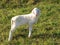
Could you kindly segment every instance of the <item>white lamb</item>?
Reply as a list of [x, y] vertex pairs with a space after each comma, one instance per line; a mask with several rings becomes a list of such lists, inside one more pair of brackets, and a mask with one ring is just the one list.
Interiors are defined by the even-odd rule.
[[18, 26], [25, 24], [28, 24], [29, 26], [29, 32], [28, 37], [30, 37], [31, 36], [32, 26], [38, 19], [40, 11], [38, 8], [34, 8], [30, 14], [23, 15], [19, 15], [14, 17], [12, 17], [11, 22], [11, 29], [9, 33], [9, 37], [8, 40], [9, 42], [12, 38], [12, 34]]

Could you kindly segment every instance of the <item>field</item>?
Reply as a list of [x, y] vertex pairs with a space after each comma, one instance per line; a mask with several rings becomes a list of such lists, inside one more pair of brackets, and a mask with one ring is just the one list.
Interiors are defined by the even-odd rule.
[[[31, 0], [32, 1], [27, 4], [28, 5], [23, 6], [25, 5], [18, 7], [14, 6], [13, 8], [13, 6], [9, 7], [6, 5], [7, 6], [3, 5], [2, 7], [0, 3], [0, 45], [60, 45], [60, 1], [58, 0], [57, 1], [55, 0], [52, 1], [52, 0], [51, 1], [50, 3], [50, 0], [48, 1], [42, 1], [35, 3], [37, 4], [32, 4], [31, 2], [33, 1]], [[15, 32], [13, 34], [13, 40], [9, 42], [8, 41], [8, 37], [11, 25], [11, 19], [13, 16], [25, 14], [29, 14], [34, 7], [35, 9], [35, 7], [39, 8], [41, 10], [41, 14], [40, 15], [42, 16], [40, 16], [38, 21], [36, 25], [35, 23], [33, 26], [33, 29], [31, 38], [28, 38], [28, 25], [23, 25], [17, 28]]]

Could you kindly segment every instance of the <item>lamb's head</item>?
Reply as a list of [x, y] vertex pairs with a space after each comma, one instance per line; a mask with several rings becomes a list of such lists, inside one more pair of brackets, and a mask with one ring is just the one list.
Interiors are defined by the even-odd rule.
[[37, 16], [40, 14], [40, 10], [38, 8], [34, 8], [32, 11], [33, 14]]

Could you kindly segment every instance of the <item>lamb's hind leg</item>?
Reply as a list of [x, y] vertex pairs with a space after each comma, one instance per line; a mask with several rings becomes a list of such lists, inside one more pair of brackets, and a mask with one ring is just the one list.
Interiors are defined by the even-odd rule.
[[8, 40], [9, 42], [12, 38], [12, 34], [18, 26], [22, 25], [19, 23], [15, 20], [16, 21], [12, 20], [11, 21], [11, 29], [9, 33], [9, 37]]
[[10, 31], [9, 34], [8, 42], [9, 41], [12, 39], [12, 34], [15, 30], [15, 28], [17, 27], [13, 26]]
[[15, 22], [11, 21], [11, 29], [9, 33], [9, 37], [8, 40], [9, 42], [12, 38], [12, 34], [15, 30], [16, 29], [16, 25]]

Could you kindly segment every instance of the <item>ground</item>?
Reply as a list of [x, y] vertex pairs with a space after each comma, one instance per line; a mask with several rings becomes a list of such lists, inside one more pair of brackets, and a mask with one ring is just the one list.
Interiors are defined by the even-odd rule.
[[[60, 45], [60, 4], [54, 3], [41, 2], [37, 4], [33, 6], [34, 5], [26, 6], [28, 7], [15, 8], [11, 9], [13, 8], [6, 8], [0, 9], [0, 45]], [[33, 29], [31, 38], [28, 38], [28, 25], [23, 25], [17, 28], [15, 32], [13, 33], [13, 37], [12, 41], [8, 42], [8, 37], [10, 29], [11, 23], [11, 18], [14, 16], [18, 15], [27, 14], [31, 12], [31, 10], [35, 7], [36, 7], [40, 9], [41, 10], [41, 14], [40, 15], [42, 16], [40, 16], [38, 21], [36, 25], [35, 23], [33, 26]]]

